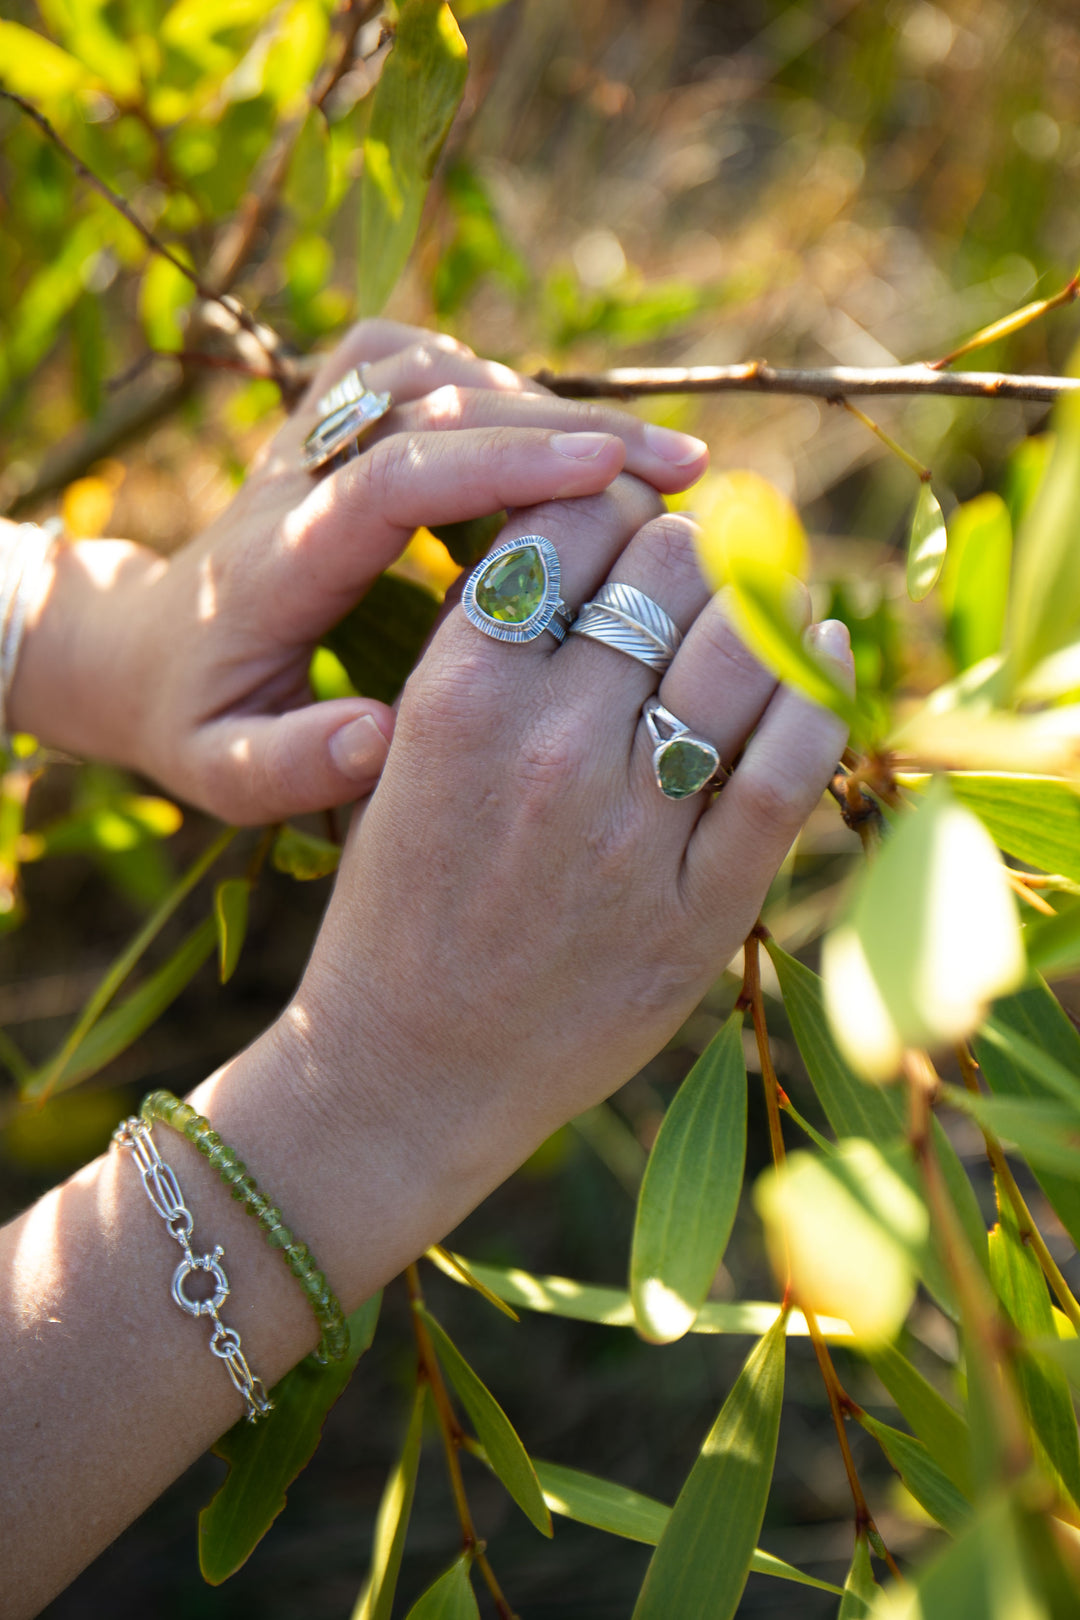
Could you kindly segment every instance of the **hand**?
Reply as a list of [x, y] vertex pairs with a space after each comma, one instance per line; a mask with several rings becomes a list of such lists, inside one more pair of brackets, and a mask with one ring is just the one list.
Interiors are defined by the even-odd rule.
[[[748, 653], [698, 572], [690, 520], [655, 516], [655, 496], [624, 476], [599, 496], [516, 514], [504, 536], [532, 531], [548, 535], [561, 555], [563, 597], [576, 608], [606, 579], [632, 583], [663, 606], [687, 634], [664, 679], [611, 648], [572, 634], [560, 648], [549, 634], [520, 647], [489, 640], [456, 609], [450, 613], [406, 688], [386, 769], [350, 840], [306, 977], [281, 1028], [312, 1055], [292, 1069], [313, 1076], [313, 1100], [345, 1146], [366, 1134], [409, 1191], [400, 1204], [423, 1204], [413, 1235], [422, 1244], [445, 1232], [559, 1125], [615, 1090], [672, 1036], [750, 931], [775, 871], [834, 771], [845, 737], [837, 718], [783, 687]], [[667, 800], [653, 781], [651, 741], [639, 716], [643, 699], [656, 690], [663, 704], [738, 766], [717, 799]], [[810, 643], [851, 679], [847, 630], [836, 622], [815, 626]]]
[[[624, 466], [665, 492], [684, 488], [699, 477], [708, 459], [703, 443], [610, 410], [557, 399], [505, 367], [478, 359], [454, 340], [386, 321], [364, 322], [328, 357], [300, 407], [271, 443], [232, 504], [198, 539], [167, 561], [127, 543], [97, 541], [59, 549], [48, 591], [31, 621], [9, 707], [13, 723], [56, 745], [139, 768], [179, 796], [233, 822], [262, 822], [353, 800], [369, 790], [383, 765], [395, 718], [387, 706], [363, 697], [313, 705], [306, 677], [313, 646], [400, 553], [416, 528], [603, 490]], [[351, 367], [364, 362], [370, 387], [392, 392], [396, 408], [370, 435], [360, 456], [316, 483], [300, 466], [299, 448], [317, 418], [316, 400]]]

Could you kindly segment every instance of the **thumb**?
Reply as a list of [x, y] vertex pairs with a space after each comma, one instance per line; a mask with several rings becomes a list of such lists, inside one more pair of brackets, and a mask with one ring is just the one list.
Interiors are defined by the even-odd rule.
[[378, 781], [394, 730], [395, 716], [390, 708], [369, 698], [346, 698], [308, 705], [279, 715], [235, 715], [208, 723], [197, 735], [192, 773], [198, 790], [191, 796], [218, 817], [236, 824], [261, 824], [358, 800], [370, 792]]

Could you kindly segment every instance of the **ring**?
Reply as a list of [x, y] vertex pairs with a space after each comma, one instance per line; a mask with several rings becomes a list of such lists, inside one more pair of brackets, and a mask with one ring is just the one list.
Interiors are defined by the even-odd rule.
[[643, 705], [642, 715], [654, 747], [652, 759], [654, 778], [660, 791], [670, 799], [679, 800], [691, 797], [712, 783], [719, 776], [722, 782], [729, 774], [721, 763], [718, 751], [713, 745], [693, 733], [690, 728], [663, 706], [655, 696], [650, 696]]
[[390, 392], [376, 393], [365, 386], [360, 370], [353, 368], [317, 402], [320, 420], [305, 440], [302, 453], [303, 465], [308, 472], [318, 472], [343, 452], [359, 453], [359, 442], [362, 436], [392, 409], [393, 401]]
[[501, 544], [475, 567], [465, 585], [461, 603], [471, 623], [496, 640], [518, 643], [532, 641], [548, 629], [561, 644], [574, 617], [559, 595], [561, 574], [558, 553], [548, 538], [532, 533]]
[[573, 632], [602, 642], [662, 674], [668, 669], [682, 640], [682, 635], [672, 619], [656, 602], [634, 587], [620, 583], [609, 583], [600, 587], [593, 598], [583, 606], [571, 628]]

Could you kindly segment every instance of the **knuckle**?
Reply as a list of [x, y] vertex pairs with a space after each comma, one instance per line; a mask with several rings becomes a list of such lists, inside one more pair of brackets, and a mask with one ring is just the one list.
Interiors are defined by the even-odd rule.
[[671, 517], [660, 517], [646, 524], [638, 534], [637, 543], [646, 559], [662, 573], [673, 570], [679, 573], [691, 572], [695, 575], [700, 574], [692, 532], [685, 522]]
[[423, 404], [423, 418], [429, 430], [443, 430], [461, 426], [467, 413], [470, 392], [454, 384], [442, 384], [426, 395]]
[[505, 672], [497, 656], [500, 649], [482, 644], [467, 647], [455, 646], [450, 657], [426, 657], [407, 682], [401, 700], [399, 723], [419, 746], [445, 747], [448, 739], [456, 743], [463, 738], [489, 738], [503, 702], [502, 691], [505, 685]]
[[557, 720], [547, 716], [542, 725], [535, 726], [525, 734], [519, 747], [516, 771], [527, 818], [533, 814], [545, 816], [549, 813], [552, 800], [561, 797], [580, 776], [586, 765], [589, 751], [586, 739], [571, 715]]
[[745, 773], [745, 765], [739, 774], [739, 799], [744, 818], [759, 834], [763, 830], [794, 836], [805, 818], [805, 793], [799, 784], [791, 778], [766, 772]]
[[398, 490], [407, 477], [417, 469], [422, 455], [418, 435], [411, 433], [390, 435], [377, 441], [350, 466], [354, 469], [350, 487], [355, 501], [362, 509], [379, 508]]
[[698, 621], [707, 654], [713, 655], [740, 675], [754, 678], [763, 683], [776, 683], [738, 634], [725, 614], [713, 601], [707, 605]]

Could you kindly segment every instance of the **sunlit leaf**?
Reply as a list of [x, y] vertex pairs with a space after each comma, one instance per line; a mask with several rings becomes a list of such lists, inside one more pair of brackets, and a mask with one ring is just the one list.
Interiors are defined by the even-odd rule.
[[[1080, 881], [1080, 792], [1070, 783], [1053, 776], [1015, 773], [959, 771], [948, 773], [949, 788], [957, 800], [978, 815], [996, 843], [1003, 850], [1034, 867]], [[930, 785], [930, 777], [904, 777], [904, 784], [920, 790]]]
[[877, 1420], [864, 1411], [857, 1413], [858, 1423], [877, 1439], [889, 1461], [899, 1475], [908, 1491], [932, 1518], [953, 1535], [960, 1533], [972, 1515], [970, 1505], [935, 1461], [920, 1440]]
[[359, 1358], [370, 1345], [377, 1324], [381, 1295], [377, 1294], [349, 1317], [350, 1347], [344, 1359], [321, 1366], [309, 1357], [297, 1364], [271, 1392], [275, 1410], [254, 1425], [241, 1418], [212, 1448], [230, 1467], [224, 1482], [199, 1516], [199, 1562], [204, 1579], [216, 1586], [240, 1568], [286, 1505], [287, 1490], [312, 1457], [320, 1441], [326, 1414], [350, 1381]]
[[678, 1497], [648, 1569], [633, 1613], [636, 1620], [731, 1620], [740, 1602], [763, 1519], [773, 1472], [784, 1386], [785, 1328], [780, 1319], [751, 1351]]
[[704, 1301], [722, 1259], [737, 1210], [742, 1183], [746, 1135], [746, 1068], [742, 1045], [742, 1011], [731, 1016], [686, 1077], [666, 1113], [649, 1158], [639, 1194], [630, 1260], [630, 1286], [638, 1330], [649, 1340], [664, 1344], [686, 1333]]
[[904, 1047], [936, 1046], [961, 1039], [978, 1026], [992, 997], [1016, 987], [1026, 971], [1017, 912], [993, 842], [978, 818], [954, 801], [944, 781], [937, 781], [917, 809], [903, 817], [859, 882], [846, 918], [826, 939], [822, 956], [825, 1003], [836, 1040], [850, 1064], [870, 1079], [888, 1079], [896, 1073]]
[[351, 1620], [391, 1620], [396, 1588], [411, 1511], [422, 1445], [424, 1412], [427, 1396], [427, 1383], [420, 1381], [417, 1386], [402, 1450], [387, 1479], [375, 1523], [371, 1564], [366, 1582], [353, 1610]]
[[924, 480], [920, 486], [910, 526], [907, 565], [907, 594], [917, 603], [925, 598], [938, 580], [945, 562], [947, 543], [946, 528], [941, 508], [928, 480]]
[[693, 503], [699, 526], [696, 547], [703, 573], [712, 590], [721, 590], [741, 563], [762, 563], [792, 576], [805, 577], [809, 562], [809, 547], [799, 516], [792, 503], [762, 476], [752, 471], [738, 470], [709, 474], [694, 488]]
[[480, 1620], [479, 1610], [469, 1577], [471, 1555], [464, 1554], [426, 1590], [408, 1612], [406, 1620]]
[[440, 1245], [434, 1245], [426, 1251], [426, 1257], [447, 1275], [475, 1290], [501, 1313], [516, 1322], [519, 1318], [516, 1312], [496, 1293], [485, 1285], [463, 1260]]
[[1080, 1183], [1080, 1114], [1067, 1104], [1038, 1097], [986, 1097], [948, 1086], [945, 1093], [952, 1104], [1002, 1139], [1006, 1147], [1015, 1146], [1037, 1174], [1045, 1170]]
[[1033, 916], [1027, 921], [1024, 932], [1025, 949], [1030, 967], [1050, 980], [1073, 974], [1080, 965], [1080, 902], [1074, 897], [1070, 897], [1060, 905], [1054, 917]]
[[336, 871], [341, 859], [341, 847], [328, 840], [303, 831], [290, 824], [285, 824], [277, 835], [271, 853], [271, 864], [277, 870], [300, 881], [310, 881], [325, 877]]
[[828, 1158], [801, 1151], [790, 1154], [783, 1165], [764, 1172], [754, 1187], [754, 1203], [763, 1221], [770, 1258], [781, 1288], [789, 1282], [794, 1298], [804, 1308], [848, 1320], [858, 1342], [875, 1345], [893, 1338], [910, 1308], [929, 1227], [925, 1205], [872, 1142], [846, 1137]]
[[1014, 685], [1045, 658], [1075, 639], [1080, 628], [1080, 548], [1076, 544], [1076, 523], [1080, 505], [1080, 399], [1070, 395], [1060, 401], [1054, 412], [1056, 435], [1050, 462], [1036, 496], [1020, 525], [1008, 628], [1010, 647], [1006, 678]]
[[548, 1536], [552, 1535], [552, 1524], [533, 1466], [521, 1441], [502, 1408], [461, 1354], [438, 1322], [425, 1311], [416, 1307], [432, 1336], [440, 1362], [467, 1411], [492, 1467], [517, 1504], [541, 1533]]
[[358, 693], [388, 703], [395, 701], [416, 663], [439, 612], [439, 601], [428, 592], [413, 583], [385, 573], [376, 581], [361, 602], [323, 638], [323, 643], [338, 657]]
[[[331, 181], [331, 159], [330, 136], [325, 116], [320, 110], [312, 109], [307, 116], [293, 150], [284, 190], [285, 199], [298, 220], [307, 225], [319, 220], [329, 202]], [[332, 250], [325, 244], [328, 257], [332, 259]], [[314, 237], [309, 239], [326, 243], [324, 238]]]
[[229, 878], [216, 885], [214, 897], [214, 914], [217, 931], [219, 955], [219, 976], [222, 983], [228, 982], [235, 970], [242, 950], [247, 928], [251, 883], [247, 878]]
[[841, 717], [852, 728], [860, 724], [857, 705], [831, 668], [807, 647], [799, 612], [803, 599], [803, 590], [789, 573], [767, 564], [741, 557], [729, 560], [729, 578], [736, 628], [756, 656], [781, 680]]
[[89, 82], [92, 76], [85, 65], [43, 35], [14, 21], [0, 19], [0, 81], [6, 88], [40, 103], [47, 103], [58, 97], [66, 95]]
[[1008, 510], [1000, 496], [987, 491], [962, 504], [951, 513], [948, 522], [948, 551], [941, 579], [940, 593], [942, 608], [946, 616], [946, 636], [958, 668], [962, 670], [999, 651], [1004, 630], [1012, 549], [1012, 528]]
[[195, 289], [191, 281], [168, 260], [158, 255], [152, 255], [139, 285], [139, 312], [147, 342], [152, 348], [164, 351], [180, 351], [184, 346], [184, 325], [181, 316], [194, 300]]
[[26, 862], [59, 855], [126, 852], [146, 842], [171, 837], [182, 825], [182, 812], [172, 801], [149, 796], [121, 794], [104, 804], [87, 806], [34, 830], [22, 840], [21, 857]]
[[842, 1600], [836, 1620], [866, 1620], [870, 1606], [880, 1591], [874, 1579], [868, 1539], [865, 1530], [861, 1528], [857, 1531], [852, 1563], [845, 1581]]
[[361, 315], [378, 315], [402, 271], [414, 242], [429, 182], [464, 90], [467, 74], [467, 49], [449, 6], [437, 0], [403, 0], [399, 14], [395, 42], [374, 94], [370, 124], [364, 143], [364, 164], [360, 200], [360, 245], [358, 261], [359, 306]]
[[863, 1352], [915, 1434], [926, 1447], [929, 1454], [962, 1494], [970, 1499], [973, 1489], [970, 1432], [964, 1419], [894, 1345], [885, 1345]]

